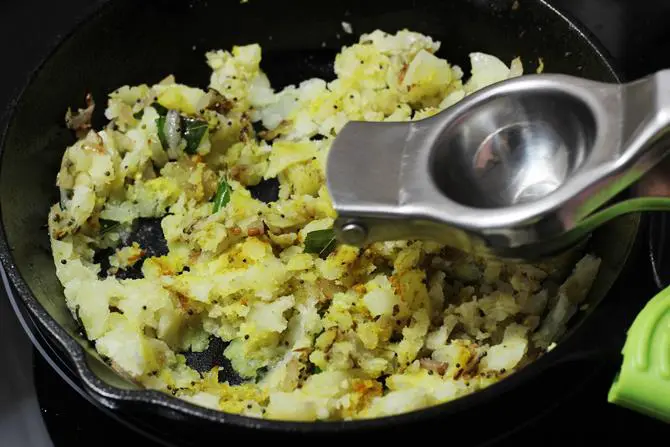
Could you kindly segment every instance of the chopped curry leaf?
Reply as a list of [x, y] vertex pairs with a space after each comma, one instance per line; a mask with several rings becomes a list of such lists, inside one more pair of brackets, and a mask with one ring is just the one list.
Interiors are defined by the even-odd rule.
[[227, 205], [230, 200], [230, 188], [224, 177], [220, 182], [218, 186], [214, 201], [213, 213], [217, 213], [221, 209]]
[[138, 120], [139, 120], [143, 117], [144, 113], [144, 109], [141, 109], [133, 114], [133, 117]]
[[185, 118], [184, 121], [185, 125], [184, 127], [183, 136], [186, 142], [185, 152], [189, 154], [195, 154], [208, 128], [208, 122], [192, 118]]
[[259, 383], [267, 374], [268, 370], [268, 367], [266, 366], [264, 367], [262, 367], [257, 370], [256, 373], [255, 383]]
[[164, 150], [167, 150], [169, 146], [165, 132], [166, 115], [160, 115], [156, 120], [157, 131], [159, 139]]
[[105, 234], [111, 231], [119, 226], [120, 224], [119, 222], [110, 220], [103, 219], [99, 219], [100, 229], [100, 234]]
[[166, 116], [168, 112], [168, 109], [156, 102], [150, 104], [157, 112], [159, 116], [156, 120], [157, 132], [162, 146], [164, 150], [167, 150], [169, 145], [167, 139], [165, 132]]
[[153, 104], [152, 102], [152, 107], [156, 110], [159, 115], [159, 116], [163, 116], [167, 115], [168, 111], [168, 109], [163, 106], [159, 103], [158, 102], [154, 102]]
[[325, 258], [337, 247], [337, 240], [333, 229], [325, 229], [323, 230], [318, 230], [308, 233], [305, 239], [305, 252], [318, 254], [320, 257]]

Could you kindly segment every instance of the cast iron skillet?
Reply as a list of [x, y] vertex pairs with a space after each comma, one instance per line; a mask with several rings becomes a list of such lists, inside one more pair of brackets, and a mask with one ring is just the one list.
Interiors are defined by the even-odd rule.
[[[99, 101], [94, 125], [100, 127], [106, 95], [120, 85], [156, 82], [172, 72], [180, 83], [207, 86], [209, 71], [204, 61], [204, 51], [258, 41], [264, 49], [262, 66], [276, 88], [311, 77], [332, 78], [332, 61], [342, 45], [354, 43], [358, 34], [379, 28], [391, 32], [406, 28], [427, 34], [442, 42], [440, 54], [467, 69], [469, 51], [490, 52], [507, 61], [521, 55], [527, 71], [534, 71], [541, 56], [548, 71], [574, 74], [612, 83], [621, 80], [597, 42], [580, 26], [541, 0], [363, 1], [344, 0], [335, 2], [252, 0], [245, 4], [236, 1], [205, 1], [113, 0], [69, 35], [33, 75], [14, 109], [3, 139], [0, 173], [0, 201], [1, 219], [0, 256], [10, 281], [26, 312], [43, 333], [64, 353], [82, 387], [99, 403], [118, 412], [144, 416], [154, 421], [177, 420], [210, 430], [256, 428], [271, 432], [328, 433], [365, 429], [386, 431], [443, 418], [471, 414], [510, 396], [513, 389], [538, 378], [540, 373], [577, 360], [592, 359], [618, 351], [621, 340], [603, 334], [601, 301], [607, 294], [606, 304], [617, 300], [617, 280], [637, 240], [640, 218], [636, 215], [622, 217], [595, 232], [588, 248], [604, 259], [587, 310], [579, 313], [558, 347], [528, 367], [492, 387], [450, 403], [404, 415], [359, 422], [295, 423], [264, 421], [203, 409], [159, 392], [142, 390], [113, 373], [79, 333], [79, 328], [64, 305], [62, 289], [55, 275], [45, 227], [48, 207], [59, 199], [54, 183], [64, 148], [75, 140], [62, 124], [67, 106], [79, 106], [88, 91]], [[202, 368], [221, 361], [221, 345], [216, 345], [204, 356], [192, 356], [193, 365]], [[353, 24], [354, 36], [343, 32], [341, 21]], [[148, 240], [159, 243], [161, 235], [153, 233]], [[235, 381], [233, 374], [220, 379]]]

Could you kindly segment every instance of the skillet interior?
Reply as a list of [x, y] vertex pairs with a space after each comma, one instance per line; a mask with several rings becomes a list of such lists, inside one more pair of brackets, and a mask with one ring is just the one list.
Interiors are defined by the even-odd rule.
[[[439, 55], [467, 69], [467, 54], [472, 51], [490, 52], [507, 61], [521, 54], [527, 71], [534, 71], [539, 57], [543, 57], [548, 71], [574, 74], [605, 81], [615, 81], [617, 76], [605, 58], [578, 30], [540, 1], [373, 1], [359, 2], [348, 0], [329, 4], [327, 15], [319, 2], [254, 0], [242, 5], [238, 2], [194, 2], [114, 0], [74, 32], [37, 71], [15, 109], [4, 139], [0, 177], [0, 203], [2, 214], [2, 258], [13, 284], [30, 311], [65, 347], [86, 384], [113, 406], [113, 399], [138, 399], [187, 410], [217, 421], [231, 420], [253, 425], [250, 421], [197, 408], [156, 393], [130, 393], [117, 390], [136, 388], [112, 373], [78, 332], [78, 326], [66, 309], [61, 288], [54, 271], [45, 226], [48, 207], [58, 199], [54, 182], [64, 148], [75, 140], [63, 125], [66, 108], [80, 106], [86, 93], [91, 92], [98, 102], [95, 124], [100, 126], [107, 93], [121, 85], [157, 81], [172, 72], [179, 82], [205, 86], [210, 72], [204, 61], [204, 51], [215, 48], [229, 48], [232, 44], [258, 42], [264, 47], [263, 67], [276, 88], [314, 76], [332, 79], [332, 61], [342, 45], [353, 43], [359, 34], [379, 28], [392, 32], [405, 27], [430, 35], [443, 43]], [[618, 220], [596, 232], [592, 246], [605, 262], [593, 294], [589, 297], [590, 309], [606, 294], [624, 262], [637, 230], [637, 215]], [[355, 30], [351, 37], [342, 30], [341, 21], [350, 22]], [[95, 374], [87, 370], [80, 345], [92, 355], [88, 364]], [[573, 333], [587, 313], [576, 319]], [[495, 392], [498, 384], [481, 393]]]

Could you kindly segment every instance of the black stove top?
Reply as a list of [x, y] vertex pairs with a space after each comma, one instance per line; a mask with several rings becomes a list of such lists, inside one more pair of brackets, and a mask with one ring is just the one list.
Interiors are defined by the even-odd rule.
[[[118, 445], [134, 440], [141, 440], [144, 447], [159, 445], [143, 438], [88, 401], [66, 382], [34, 348], [15, 316], [4, 293], [0, 293], [0, 351], [6, 359], [0, 371], [0, 446], [33, 447], [91, 445], [99, 446]], [[608, 404], [605, 398], [618, 364], [610, 364], [589, 372], [592, 376], [574, 394], [545, 409], [546, 414], [531, 424], [519, 419], [518, 424], [525, 427], [516, 433], [490, 443], [498, 445], [553, 445], [582, 444], [588, 437], [597, 436], [600, 443], [625, 439], [632, 433], [644, 433], [648, 439], [670, 432], [670, 427], [656, 421]], [[555, 0], [553, 4], [566, 9], [581, 20], [602, 40], [626, 75], [630, 79], [670, 65], [670, 40], [663, 18], [670, 16], [670, 3], [663, 0], [639, 0], [635, 2], [624, 0]], [[62, 2], [49, 2], [38, 0], [23, 0], [19, 2], [0, 2], [0, 39], [3, 57], [6, 62], [0, 72], [0, 111], [24, 83], [29, 71], [56, 42], [73, 24], [104, 0], [70, 0]], [[647, 266], [641, 267], [645, 277], [652, 277]], [[546, 377], [546, 386], [551, 386], [552, 378]]]

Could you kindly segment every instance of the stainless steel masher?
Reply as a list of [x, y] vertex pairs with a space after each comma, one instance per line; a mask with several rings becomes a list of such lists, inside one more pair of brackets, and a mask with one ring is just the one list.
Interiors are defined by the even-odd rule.
[[349, 122], [339, 133], [330, 150], [327, 161], [327, 184], [338, 217], [335, 224], [336, 235], [344, 243], [361, 246], [377, 241], [411, 239], [431, 239], [474, 254], [526, 260], [552, 255], [578, 242], [600, 225], [624, 213], [670, 208], [670, 197], [640, 197], [630, 193], [630, 187], [666, 156], [670, 146], [670, 73], [668, 69], [627, 84], [610, 84], [559, 74], [528, 75], [500, 82], [467, 96], [463, 100], [431, 117], [413, 122]]

